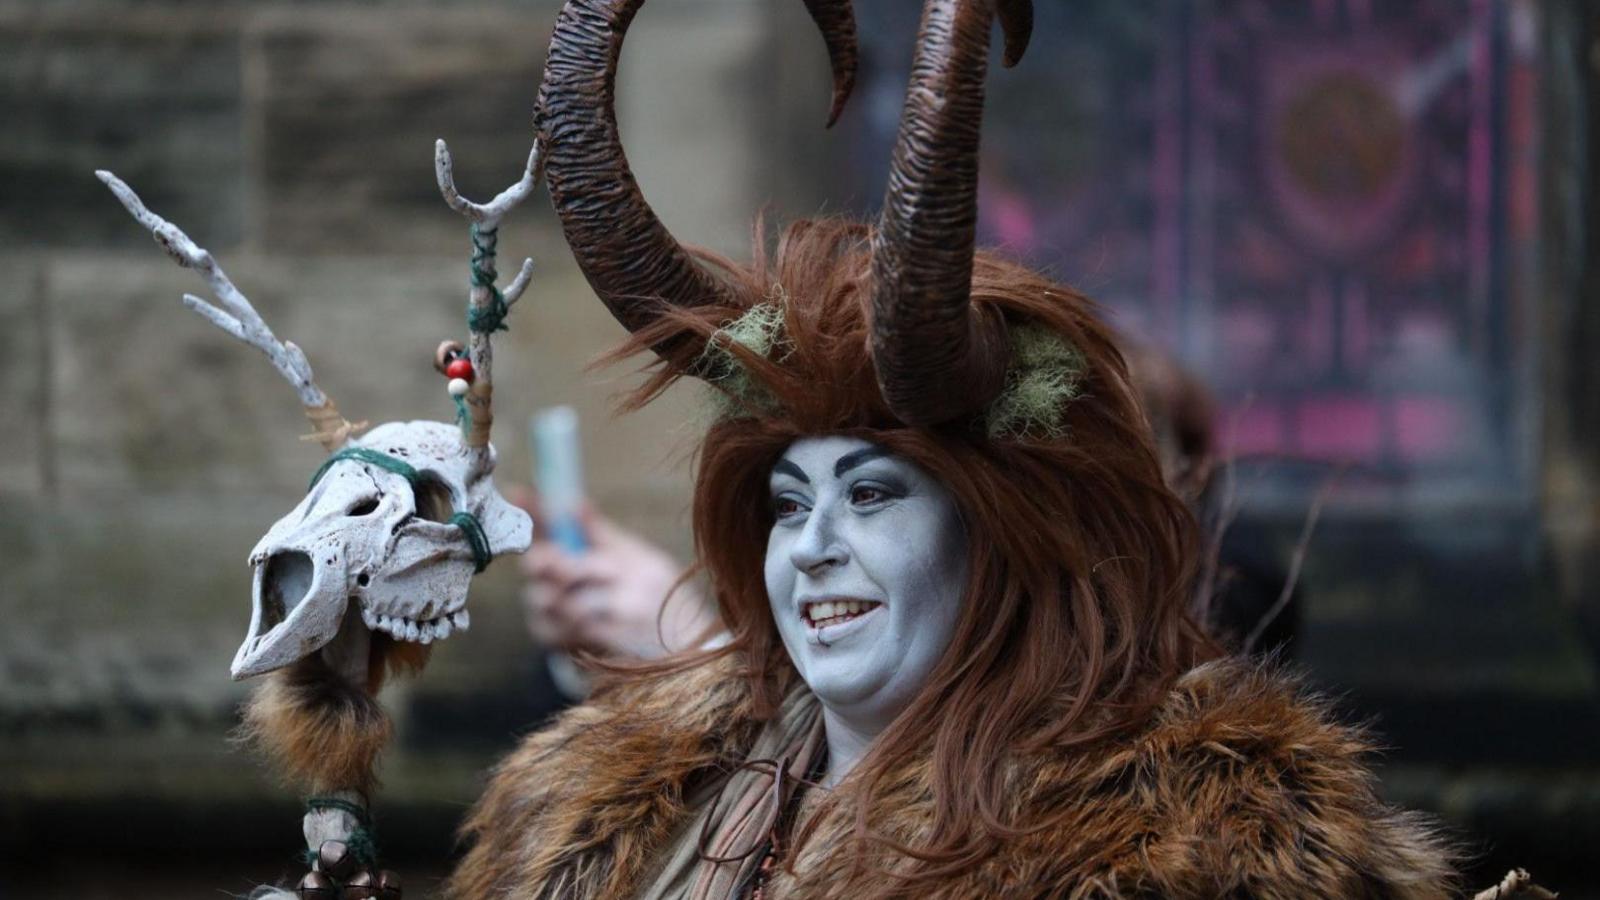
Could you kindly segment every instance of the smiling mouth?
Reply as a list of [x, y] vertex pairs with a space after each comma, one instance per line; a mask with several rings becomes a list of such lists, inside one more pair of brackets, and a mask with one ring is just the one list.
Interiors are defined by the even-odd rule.
[[810, 628], [818, 628], [845, 623], [861, 616], [881, 606], [877, 601], [843, 599], [809, 602], [802, 604], [801, 614], [804, 621]]

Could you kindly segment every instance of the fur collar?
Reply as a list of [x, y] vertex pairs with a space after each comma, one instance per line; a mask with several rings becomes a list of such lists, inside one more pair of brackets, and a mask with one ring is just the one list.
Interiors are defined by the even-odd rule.
[[[1256, 897], [1445, 898], [1452, 892], [1452, 862], [1446, 845], [1420, 818], [1383, 806], [1364, 760], [1370, 749], [1360, 732], [1335, 723], [1324, 706], [1269, 669], [1226, 659], [1202, 665], [1180, 678], [1143, 733], [1124, 742], [1019, 765], [1010, 804], [1018, 813], [1061, 812], [1063, 825], [1011, 840], [981, 865], [913, 892], [917, 898], [1024, 897]], [[472, 846], [448, 887], [454, 898], [629, 898], [651, 873], [657, 855], [689, 813], [684, 798], [743, 755], [759, 728], [729, 660], [673, 677], [616, 686], [529, 738], [499, 766], [462, 831]], [[851, 866], [849, 815], [825, 806], [813, 840], [795, 863], [795, 874], [774, 879], [767, 894], [775, 899], [883, 897], [884, 881]], [[871, 822], [883, 834], [914, 843], [928, 819], [927, 759], [912, 759], [885, 783]]]

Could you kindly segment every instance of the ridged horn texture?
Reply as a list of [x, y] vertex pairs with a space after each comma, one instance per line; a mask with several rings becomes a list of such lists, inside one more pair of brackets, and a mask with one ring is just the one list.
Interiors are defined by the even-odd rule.
[[[651, 324], [667, 306], [690, 307], [726, 300], [726, 287], [698, 264], [673, 237], [646, 202], [623, 153], [615, 117], [616, 70], [626, 31], [645, 0], [568, 0], [557, 17], [534, 118], [548, 187], [567, 241], [585, 277], [615, 318], [632, 332]], [[833, 116], [843, 107], [854, 80], [857, 56], [854, 17], [848, 0], [807, 0], [807, 5], [826, 39], [834, 76]], [[701, 348], [670, 343], [654, 347], [657, 353], [679, 368], [690, 369]]]
[[978, 155], [991, 24], [997, 11], [1005, 31], [1008, 64], [1021, 57], [1032, 28], [1031, 0], [930, 0], [925, 5], [907, 97], [894, 150], [885, 201], [872, 242], [872, 349], [878, 381], [888, 406], [901, 421], [913, 425], [933, 425], [973, 416], [987, 407], [1003, 388], [1009, 349], [1004, 322], [997, 313], [982, 313], [970, 304], [977, 209]]

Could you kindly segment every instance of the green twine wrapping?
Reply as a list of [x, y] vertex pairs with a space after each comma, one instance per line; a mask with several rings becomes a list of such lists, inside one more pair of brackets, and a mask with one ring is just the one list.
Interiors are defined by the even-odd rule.
[[467, 319], [469, 330], [475, 333], [486, 334], [509, 329], [505, 322], [509, 310], [503, 294], [495, 285], [497, 274], [495, 263], [498, 229], [481, 230], [476, 222], [469, 227], [473, 250], [470, 260], [470, 279], [473, 286], [487, 289], [490, 294], [489, 304], [483, 307], [469, 305]]
[[[364, 868], [376, 869], [379, 855], [373, 831], [369, 811], [360, 805], [334, 797], [311, 797], [306, 800], [307, 812], [313, 812], [330, 809], [342, 811], [354, 817], [358, 824], [345, 842]], [[305, 854], [306, 865], [311, 867], [317, 860], [317, 850], [308, 848]]]
[[312, 478], [308, 487], [308, 491], [317, 484], [326, 473], [335, 463], [345, 460], [354, 460], [370, 464], [402, 476], [415, 487], [420, 477], [419, 473], [406, 462], [372, 449], [355, 446], [347, 446], [334, 453], [321, 465]]
[[[414, 467], [404, 461], [369, 448], [348, 446], [331, 455], [319, 468], [311, 480], [308, 491], [318, 483], [333, 464], [345, 460], [353, 460], [370, 464], [404, 477], [416, 492], [423, 477]], [[462, 511], [454, 514], [449, 522], [462, 530], [472, 552], [476, 574], [484, 571], [492, 559], [492, 550], [479, 520], [470, 512]], [[325, 807], [342, 809], [355, 815], [355, 804], [346, 804], [350, 809], [338, 805], [346, 802], [331, 798], [313, 798], [324, 802]], [[464, 407], [461, 414], [465, 416], [464, 403], [457, 397], [458, 405]]]
[[[486, 289], [489, 295], [488, 303], [482, 306], [469, 302], [466, 319], [469, 330], [476, 334], [490, 334], [509, 329], [505, 321], [509, 313], [509, 306], [503, 294], [495, 284], [498, 275], [495, 263], [499, 228], [481, 229], [478, 223], [471, 223], [469, 231], [473, 250], [470, 259], [470, 282], [473, 287]], [[456, 397], [457, 423], [465, 440], [471, 425], [471, 413], [463, 397]]]
[[483, 530], [480, 522], [469, 512], [462, 511], [454, 514], [451, 519], [451, 523], [456, 525], [464, 534], [471, 548], [475, 565], [475, 574], [483, 572], [492, 560], [492, 554], [487, 537]]

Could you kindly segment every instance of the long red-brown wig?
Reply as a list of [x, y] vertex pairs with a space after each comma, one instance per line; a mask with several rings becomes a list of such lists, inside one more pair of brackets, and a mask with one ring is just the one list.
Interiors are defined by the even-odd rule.
[[[1147, 425], [1113, 334], [1086, 298], [996, 254], [976, 254], [970, 302], [1000, 312], [1010, 326], [1042, 326], [1082, 357], [1080, 381], [1062, 401], [1059, 435], [990, 435], [981, 418], [929, 428], [906, 427], [894, 418], [880, 393], [868, 347], [870, 227], [838, 218], [791, 223], [768, 253], [759, 222], [754, 262], [742, 266], [701, 250], [697, 258], [729, 285], [728, 303], [667, 311], [611, 356], [618, 358], [678, 339], [710, 344], [736, 361], [736, 373], [707, 353], [696, 372], [727, 392], [727, 413], [710, 426], [698, 451], [692, 515], [697, 555], [732, 641], [717, 651], [691, 653], [638, 671], [640, 675], [681, 670], [730, 653], [742, 658], [756, 714], [771, 715], [796, 677], [771, 616], [762, 570], [772, 518], [768, 490], [771, 468], [794, 439], [814, 434], [866, 438], [923, 468], [953, 493], [967, 527], [970, 553], [965, 606], [950, 646], [925, 688], [825, 802], [855, 804], [858, 842], [901, 853], [901, 888], [978, 862], [1016, 829], [1003, 810], [1007, 775], [1019, 755], [1072, 752], [1137, 728], [1170, 682], [1213, 651], [1185, 611], [1198, 551], [1195, 523], [1184, 504], [1165, 484]], [[899, 760], [930, 758], [936, 815], [923, 842], [909, 847], [872, 832], [873, 792]], [[781, 308], [781, 328], [765, 354], [730, 339], [726, 326], [763, 303]], [[627, 405], [642, 406], [684, 373], [662, 362]]]

